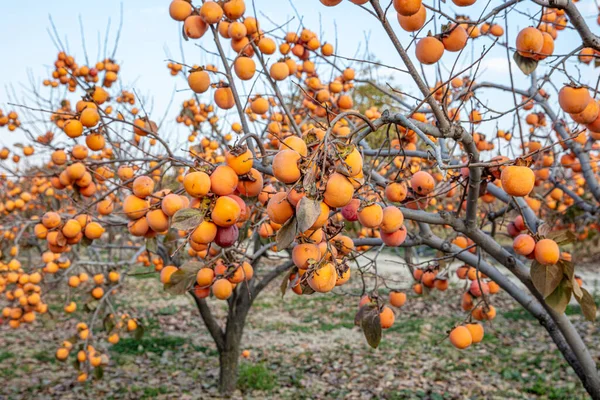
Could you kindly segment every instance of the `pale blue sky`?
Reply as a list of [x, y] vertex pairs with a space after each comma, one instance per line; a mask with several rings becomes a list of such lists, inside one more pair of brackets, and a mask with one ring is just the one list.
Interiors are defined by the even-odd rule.
[[[92, 2], [69, 0], [21, 0], [3, 5], [3, 11], [0, 15], [0, 35], [6, 57], [0, 65], [0, 108], [7, 110], [7, 89], [12, 86], [19, 96], [22, 92], [21, 85], [28, 85], [28, 70], [39, 79], [50, 73], [57, 51], [47, 32], [50, 27], [48, 16], [52, 15], [62, 40], [81, 65], [85, 61], [78, 19], [80, 14], [84, 24], [86, 45], [91, 64], [97, 60], [99, 34], [102, 48], [108, 20], [111, 18], [111, 31], [108, 43], [111, 50], [119, 21], [120, 0], [107, 0]], [[142, 95], [154, 98], [154, 116], [162, 116], [174, 90], [187, 88], [184, 79], [172, 79], [166, 66], [166, 56], [180, 60], [180, 24], [170, 19], [168, 12], [169, 0], [123, 0], [124, 22], [116, 58], [123, 63], [120, 78], [126, 86], [134, 86]], [[359, 46], [364, 51], [365, 37], [369, 37], [368, 49], [382, 62], [403, 69], [403, 65], [383, 30], [369, 14], [346, 1], [334, 8], [326, 8], [317, 0], [292, 0], [306, 27], [318, 33], [322, 28], [325, 41], [334, 42], [336, 24], [339, 42], [336, 53], [353, 58]], [[288, 30], [297, 30], [299, 21], [288, 0], [255, 0], [255, 7], [264, 30], [271, 30], [274, 26], [262, 14], [279, 23], [295, 18], [289, 23]], [[498, 46], [487, 55], [479, 70], [485, 74], [478, 81], [489, 80], [508, 84], [507, 62], [504, 48]], [[196, 42], [212, 50], [212, 40], [207, 34], [203, 39], [183, 43], [186, 61], [190, 64], [216, 63], [217, 59], [195, 46]], [[567, 30], [559, 33], [555, 53], [563, 54], [581, 42], [575, 32]], [[474, 6], [461, 9], [448, 2], [443, 7], [448, 14], [467, 14], [476, 20], [488, 3], [480, 0]], [[600, 33], [596, 20], [597, 10], [593, 0], [583, 0], [577, 4], [595, 32]], [[462, 55], [458, 65], [468, 65], [473, 54], [480, 54], [482, 47], [492, 43], [489, 38], [479, 38], [470, 45], [472, 50]], [[532, 24], [526, 17], [516, 14], [510, 17], [512, 43], [518, 29]], [[487, 98], [496, 109], [511, 108], [512, 97], [495, 94]], [[386, 75], [394, 75], [396, 83], [406, 89], [414, 87], [407, 76], [390, 70], [381, 70]], [[595, 82], [599, 71], [587, 66], [580, 66], [585, 81]], [[395, 16], [390, 12], [392, 23], [403, 44], [408, 45], [411, 37], [399, 28]], [[0, 146], [21, 140], [18, 135], [8, 135], [8, 130], [0, 130]], [[517, 8], [525, 13], [534, 14], [540, 8], [532, 2], [526, 1]], [[434, 84], [435, 66], [425, 66], [429, 84]], [[455, 56], [447, 54], [443, 57], [444, 65], [451, 68]], [[525, 76], [516, 71], [516, 84], [526, 85]], [[190, 95], [183, 91], [176, 94], [176, 105]], [[480, 129], [485, 132], [494, 128], [494, 123]], [[424, 31], [435, 30], [434, 24], [430, 23]], [[437, 21], [437, 30], [445, 21]], [[441, 72], [447, 76], [447, 71], [443, 67]], [[247, 0], [251, 13], [251, 1]], [[492, 6], [500, 2], [492, 0]]]

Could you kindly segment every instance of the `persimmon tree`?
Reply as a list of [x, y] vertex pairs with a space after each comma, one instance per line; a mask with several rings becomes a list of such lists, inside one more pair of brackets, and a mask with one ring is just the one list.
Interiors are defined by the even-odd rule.
[[[451, 344], [462, 350], [483, 340], [485, 322], [495, 318], [494, 294], [503, 289], [541, 323], [592, 398], [600, 398], [600, 382], [595, 361], [564, 311], [573, 296], [589, 321], [596, 318], [596, 305], [577, 274], [569, 249], [596, 232], [600, 192], [597, 163], [600, 122], [597, 63], [600, 41], [572, 0], [549, 0], [489, 2], [477, 16], [452, 15], [458, 5], [466, 15], [476, 0], [453, 0], [451, 4], [417, 0], [351, 0], [370, 26], [385, 32], [398, 59], [394, 67], [371, 60], [354, 60], [337, 53], [333, 44], [301, 24], [290, 32], [242, 0], [194, 2], [173, 0], [165, 12], [165, 23], [181, 22], [183, 47], [200, 42], [200, 50], [221, 60], [219, 65], [199, 65], [182, 60], [169, 60], [170, 73], [189, 87], [189, 99], [183, 102], [175, 120], [187, 134], [188, 144], [178, 142], [150, 112], [145, 99], [121, 82], [116, 54], [92, 64], [70, 56], [60, 43], [52, 74], [22, 99], [9, 99], [9, 111], [0, 114], [0, 125], [23, 136], [22, 143], [0, 150], [2, 232], [0, 271], [4, 320], [15, 330], [48, 312], [46, 300], [55, 291], [69, 314], [82, 306], [90, 313], [56, 350], [60, 361], [73, 360], [81, 382], [92, 372], [98, 379], [109, 362], [106, 349], [124, 334], [143, 335], [142, 320], [113, 302], [136, 264], [155, 268], [167, 293], [191, 296], [220, 354], [220, 389], [224, 394], [234, 391], [244, 323], [254, 300], [273, 280], [282, 279], [282, 293], [344, 295], [335, 288], [359, 278], [357, 322], [370, 345], [376, 348], [407, 298], [405, 290], [377, 273], [377, 259], [385, 247], [405, 247], [405, 266], [414, 278], [412, 290], [416, 296], [448, 289], [450, 273], [465, 281], [461, 301], [465, 316], [447, 335]], [[480, 74], [481, 63], [498, 47], [506, 53], [508, 70], [506, 83]], [[363, 71], [375, 67], [394, 70], [417, 91], [401, 90]], [[554, 44], [566, 29], [576, 31], [578, 40], [565, 54], [554, 54]], [[215, 319], [210, 303], [224, 300], [229, 308], [226, 322]], [[435, 258], [415, 261], [412, 249], [421, 246], [437, 250]], [[509, 92], [510, 105], [487, 102], [499, 92]], [[518, 13], [531, 27], [514, 28], [509, 17]], [[316, 6], [338, 7], [343, 0], [313, 0]], [[370, 105], [366, 87], [384, 100]], [[473, 61], [459, 68], [468, 53]]]

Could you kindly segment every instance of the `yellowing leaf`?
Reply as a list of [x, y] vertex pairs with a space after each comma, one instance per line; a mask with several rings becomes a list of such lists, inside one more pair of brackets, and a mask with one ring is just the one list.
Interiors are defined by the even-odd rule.
[[320, 215], [321, 209], [320, 201], [303, 196], [299, 201], [297, 208], [296, 216], [298, 225], [298, 232], [304, 232], [310, 228], [316, 221]]
[[188, 230], [196, 228], [202, 221], [206, 212], [200, 209], [192, 208], [179, 209], [174, 215], [173, 214], [171, 227], [175, 229], [182, 230]]
[[582, 312], [585, 318], [590, 321], [595, 321], [597, 312], [597, 307], [591, 294], [585, 289], [581, 288], [583, 294], [581, 299], [577, 299], [582, 309]]
[[169, 293], [177, 295], [185, 294], [193, 285], [196, 279], [197, 272], [202, 268], [203, 264], [196, 261], [189, 261], [183, 265], [171, 275], [170, 282], [164, 285], [164, 289]]
[[563, 278], [563, 269], [558, 265], [550, 265], [546, 266], [534, 261], [531, 266], [530, 273], [532, 281], [537, 290], [545, 297], [549, 296], [557, 287]]
[[285, 223], [278, 231], [276, 237], [277, 246], [277, 250], [280, 251], [286, 248], [291, 245], [295, 238], [297, 233], [297, 222], [296, 217], [293, 217]]
[[564, 313], [569, 302], [572, 293], [572, 289], [570, 285], [567, 280], [562, 280], [556, 288], [549, 296], [545, 298], [546, 303], [554, 310], [559, 313]]

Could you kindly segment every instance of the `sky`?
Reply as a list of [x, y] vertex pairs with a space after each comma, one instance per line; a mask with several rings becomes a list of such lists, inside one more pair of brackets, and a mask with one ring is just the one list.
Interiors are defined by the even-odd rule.
[[[53, 71], [51, 66], [56, 57], [57, 49], [48, 32], [52, 30], [49, 16], [53, 20], [62, 43], [81, 65], [85, 60], [83, 45], [84, 41], [91, 64], [104, 54], [105, 34], [110, 20], [108, 39], [108, 53], [113, 49], [122, 6], [124, 22], [115, 58], [121, 62], [120, 80], [146, 98], [151, 98], [152, 114], [162, 116], [174, 96], [173, 116], [178, 104], [190, 95], [185, 79], [170, 77], [166, 59], [183, 60], [190, 64], [217, 63], [217, 59], [205, 50], [212, 50], [212, 39], [208, 35], [197, 41], [181, 42], [181, 24], [171, 19], [168, 14], [169, 0], [107, 0], [92, 2], [69, 0], [21, 0], [4, 4], [0, 19], [0, 36], [6, 57], [0, 65], [0, 107], [5, 111], [14, 108], [7, 105], [9, 97], [21, 103], [25, 87], [30, 87], [29, 76], [36, 76], [36, 86]], [[326, 8], [317, 0], [254, 0], [254, 7], [264, 30], [270, 30], [283, 23], [288, 22], [284, 29], [296, 31], [300, 24], [318, 33], [323, 33], [322, 40], [337, 44], [335, 53], [347, 57], [363, 56], [365, 48], [381, 63], [400, 68], [405, 68], [382, 28], [370, 14], [345, 0], [335, 8]], [[478, 81], [492, 81], [509, 84], [506, 53], [504, 47], [496, 46], [486, 57], [479, 69]], [[530, 1], [525, 1], [509, 19], [509, 32], [514, 43], [516, 31], [533, 23], [525, 14], [534, 15], [541, 8]], [[465, 14], [474, 19], [501, 2], [480, 0], [473, 6], [461, 9], [448, 1], [442, 7], [448, 15]], [[493, 42], [488, 38], [480, 38], [471, 42], [469, 49], [461, 55], [457, 69], [468, 64]], [[559, 34], [554, 54], [565, 54], [581, 41], [573, 30], [565, 30]], [[380, 72], [381, 77], [393, 77], [394, 84], [409, 92], [417, 93], [409, 76], [383, 67]], [[598, 12], [593, 0], [582, 0], [577, 4], [595, 32], [600, 33], [596, 19]], [[509, 109], [512, 105], [512, 97], [496, 91], [483, 98], [495, 109]], [[393, 26], [402, 43], [406, 46], [411, 42], [411, 36], [400, 29], [392, 9], [389, 14]], [[11, 134], [5, 129], [0, 129], [0, 146], [24, 140], [20, 134]], [[580, 70], [584, 80], [595, 81], [599, 72], [588, 66], [581, 66]], [[428, 30], [438, 33], [445, 20], [430, 21], [421, 34], [425, 35]], [[455, 55], [444, 55], [441, 71], [446, 77]], [[424, 66], [430, 86], [434, 84], [436, 66]], [[528, 81], [524, 75], [515, 71], [515, 84], [525, 88]], [[353, 64], [349, 61], [338, 60], [342, 66]], [[480, 129], [492, 131], [494, 123]], [[414, 60], [414, 44], [409, 51]], [[79, 19], [84, 23], [82, 36]], [[499, 123], [511, 123], [505, 117]], [[247, 0], [249, 11], [253, 1]], [[281, 31], [277, 29], [274, 34], [282, 36]], [[168, 128], [178, 131], [172, 124]], [[424, 0], [429, 5], [433, 0]]]

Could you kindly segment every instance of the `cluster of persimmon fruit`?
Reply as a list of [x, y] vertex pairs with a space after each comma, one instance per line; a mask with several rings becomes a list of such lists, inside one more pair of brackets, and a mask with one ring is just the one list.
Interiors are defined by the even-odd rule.
[[102, 82], [102, 86], [109, 88], [117, 81], [120, 68], [119, 64], [108, 58], [98, 62], [92, 67], [85, 65], [78, 65], [73, 56], [67, 54], [62, 51], [58, 53], [57, 58], [54, 63], [54, 71], [52, 71], [51, 78], [43, 80], [43, 85], [55, 88], [65, 84], [70, 92], [75, 92], [77, 88], [77, 78], [82, 79], [88, 83], [98, 83], [103, 72]]
[[11, 259], [6, 263], [0, 261], [0, 292], [10, 304], [2, 309], [2, 319], [8, 322], [10, 328], [17, 328], [24, 323], [26, 324], [34, 322], [37, 314], [43, 314], [48, 311], [48, 307], [41, 298], [42, 288], [40, 284], [42, 280], [42, 274], [38, 271], [29, 273], [24, 270], [21, 263], [16, 257], [19, 249], [13, 246], [10, 253]]
[[5, 127], [5, 125], [10, 132], [15, 131], [21, 124], [17, 111], [9, 111], [6, 115], [2, 109], [0, 110], [0, 127]]
[[[442, 32], [436, 36], [431, 34], [418, 40], [415, 47], [415, 55], [420, 63], [428, 65], [437, 63], [443, 56], [445, 51], [454, 52], [459, 52], [464, 49], [469, 39], [474, 39], [484, 35], [490, 35], [494, 37], [501, 37], [504, 33], [503, 27], [497, 24], [484, 23], [479, 26], [465, 17], [457, 17], [457, 23], [451, 23], [442, 27]], [[545, 9], [538, 28], [531, 27], [523, 29], [519, 34], [516, 47], [520, 54], [524, 56], [541, 60], [551, 55], [554, 50], [554, 41], [557, 35], [557, 31], [565, 29], [568, 22], [563, 10], [548, 8]], [[409, 32], [416, 32], [421, 30], [427, 21], [427, 8], [422, 4], [422, 0], [393, 0], [393, 6], [397, 14], [398, 22], [403, 30]], [[460, 7], [466, 7], [475, 4], [476, 0], [453, 0], [454, 4]], [[337, 6], [342, 0], [320, 0], [326, 6]], [[360, 5], [368, 3], [368, 0], [351, 0], [352, 3]]]
[[[46, 240], [49, 250], [42, 253], [40, 259], [42, 264], [36, 263], [32, 266], [24, 267], [18, 259], [20, 246], [16, 245], [11, 246], [6, 253], [10, 258], [7, 262], [0, 261], [0, 292], [9, 304], [2, 309], [2, 320], [15, 329], [25, 324], [33, 323], [39, 315], [48, 313], [48, 305], [43, 299], [44, 284], [50, 284], [54, 281], [51, 277], [61, 273], [69, 287], [73, 289], [86, 288], [90, 299], [100, 300], [109, 290], [114, 293], [122, 275], [116, 269], [90, 275], [86, 271], [77, 272], [67, 255], [74, 238], [76, 243], [83, 237], [98, 237], [104, 230], [100, 224], [91, 221], [91, 216], [84, 214], [75, 215], [74, 209], [67, 208], [64, 212], [46, 212], [41, 219], [38, 217], [40, 210], [44, 210], [45, 199], [63, 199], [59, 193], [55, 193], [50, 180], [44, 177], [36, 177], [31, 180], [24, 179], [19, 182], [4, 179], [1, 184], [3, 201], [0, 205], [0, 212], [9, 217], [19, 214], [30, 219], [22, 228], [17, 225], [8, 230], [1, 226], [3, 239], [0, 248], [0, 260], [4, 259], [3, 249], [5, 244], [15, 241], [18, 234]], [[79, 322], [76, 327], [77, 333], [63, 342], [56, 352], [57, 360], [64, 361], [73, 353], [79, 369], [78, 381], [83, 382], [88, 378], [87, 372], [92, 368], [100, 368], [108, 363], [108, 356], [92, 346], [92, 330], [83, 322]], [[119, 342], [119, 331], [135, 332], [138, 326], [135, 319], [124, 313], [105, 338], [112, 344]], [[75, 300], [70, 295], [64, 307], [65, 314], [73, 314], [78, 308]], [[33, 226], [32, 235], [25, 231], [26, 226]], [[69, 240], [65, 247], [61, 245], [62, 240]]]
[[[273, 55], [278, 49], [283, 57], [269, 66], [269, 77], [274, 82], [282, 81], [290, 76], [305, 77], [306, 90], [303, 107], [293, 110], [296, 122], [302, 120], [303, 112], [309, 112], [319, 117], [326, 117], [327, 109], [346, 110], [351, 109], [353, 105], [352, 97], [344, 93], [353, 88], [354, 70], [349, 68], [328, 84], [320, 82], [314, 62], [309, 57], [320, 49], [320, 57], [327, 57], [333, 55], [334, 49], [330, 43], [321, 43], [316, 33], [304, 28], [300, 33], [288, 32], [284, 38], [284, 42], [278, 46], [274, 40], [265, 36], [255, 18], [246, 16], [240, 21], [244, 14], [246, 6], [243, 0], [229, 1], [221, 5], [216, 2], [207, 2], [197, 9], [186, 0], [174, 0], [170, 6], [170, 14], [173, 19], [184, 22], [184, 31], [188, 37], [196, 39], [202, 37], [209, 27], [216, 24], [220, 36], [225, 39], [230, 39], [231, 47], [238, 55], [233, 64], [233, 72], [241, 81], [248, 81], [255, 78], [257, 67], [253, 58], [258, 50], [258, 60], [264, 64], [263, 56]], [[210, 74], [218, 71], [212, 64], [204, 67], [193, 65], [188, 75], [188, 86], [196, 93], [203, 93], [214, 87], [213, 100], [220, 109], [232, 109], [235, 104], [234, 97], [228, 83], [221, 81], [212, 83]], [[269, 108], [275, 105], [274, 101], [261, 95], [255, 95], [249, 101], [247, 112], [252, 120], [259, 118], [265, 119]], [[282, 116], [272, 115], [268, 133], [278, 135], [281, 129]], [[191, 125], [192, 116], [181, 114], [185, 125]], [[298, 63], [293, 60], [292, 55], [298, 59]], [[193, 118], [197, 118], [203, 120], [195, 114]]]
[[[55, 351], [55, 356], [59, 361], [64, 362], [74, 353], [74, 365], [79, 372], [77, 378], [77, 382], [85, 382], [89, 377], [89, 372], [93, 371], [95, 376], [101, 376], [103, 367], [109, 364], [109, 355], [100, 351], [92, 345], [94, 339], [91, 328], [84, 322], [78, 322], [75, 327], [75, 334], [64, 340], [59, 348]], [[105, 326], [110, 326], [106, 341], [111, 344], [117, 344], [120, 340], [120, 332], [127, 332], [134, 334], [139, 328], [137, 320], [126, 313], [121, 314], [120, 318], [111, 313], [106, 315], [103, 322]], [[71, 307], [72, 302], [66, 307]]]

